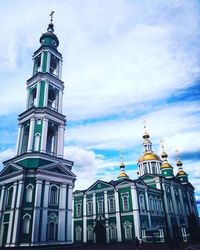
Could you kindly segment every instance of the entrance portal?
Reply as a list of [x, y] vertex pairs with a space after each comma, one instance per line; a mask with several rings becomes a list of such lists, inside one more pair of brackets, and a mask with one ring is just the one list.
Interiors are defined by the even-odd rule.
[[106, 230], [103, 224], [99, 223], [97, 223], [94, 229], [94, 231], [96, 234], [96, 243], [98, 244], [102, 244], [106, 243]]

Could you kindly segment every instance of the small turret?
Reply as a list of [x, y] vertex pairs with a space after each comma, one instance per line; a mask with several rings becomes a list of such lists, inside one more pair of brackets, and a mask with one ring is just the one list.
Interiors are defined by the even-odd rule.
[[173, 171], [173, 167], [168, 163], [168, 156], [164, 149], [164, 142], [165, 141], [161, 140], [161, 144], [162, 148], [161, 158], [163, 159], [163, 162], [160, 168], [161, 172], [161, 175], [164, 176], [164, 177], [169, 179], [174, 177]]
[[125, 170], [125, 166], [124, 162], [123, 155], [124, 154], [120, 153], [121, 154], [121, 158], [120, 169], [121, 170], [120, 173], [117, 178], [120, 180], [126, 179], [130, 177], [126, 174]]
[[181, 161], [180, 162], [179, 152], [180, 151], [176, 150], [177, 163], [176, 164], [178, 168], [178, 174], [177, 172], [176, 178], [183, 184], [187, 184], [188, 182], [188, 175], [184, 170], [183, 172], [183, 167], [182, 167], [183, 165]]

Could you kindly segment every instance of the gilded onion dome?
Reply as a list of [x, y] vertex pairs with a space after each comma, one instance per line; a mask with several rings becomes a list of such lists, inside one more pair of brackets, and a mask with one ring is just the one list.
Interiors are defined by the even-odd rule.
[[138, 159], [138, 163], [145, 161], [148, 161], [157, 160], [161, 161], [160, 157], [154, 153], [152, 152], [146, 152]]

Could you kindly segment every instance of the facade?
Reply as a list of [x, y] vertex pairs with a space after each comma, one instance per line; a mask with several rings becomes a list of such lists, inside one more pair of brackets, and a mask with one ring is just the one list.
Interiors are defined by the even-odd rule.
[[3, 162], [4, 167], [0, 174], [0, 247], [41, 245], [52, 244], [65, 244], [72, 243], [72, 190], [74, 186], [75, 176], [71, 170], [74, 163], [63, 158], [64, 140], [64, 133], [66, 120], [62, 112], [62, 101], [64, 85], [61, 79], [62, 67], [62, 56], [57, 49], [59, 42], [57, 37], [54, 33], [54, 26], [51, 20], [46, 32], [40, 38], [40, 48], [33, 54], [33, 73], [30, 79], [27, 80], [27, 95], [26, 110], [19, 115], [19, 127], [17, 143], [17, 155], [13, 158]]
[[74, 242], [94, 243], [111, 242], [115, 241], [119, 242], [132, 240], [136, 237], [140, 238], [144, 242], [163, 242], [170, 238], [182, 238], [183, 241], [187, 241], [190, 236], [189, 231], [188, 218], [193, 215], [198, 219], [198, 213], [194, 195], [194, 187], [189, 183], [187, 174], [183, 171], [182, 162], [178, 159], [177, 163], [178, 169], [178, 173], [174, 177], [173, 168], [168, 162], [166, 153], [163, 148], [161, 158], [153, 152], [149, 134], [145, 131], [143, 138], [144, 154], [138, 159], [138, 179], [132, 181], [125, 172], [125, 166], [123, 162], [120, 165], [121, 171], [117, 180], [108, 182], [98, 180], [86, 190], [78, 190], [73, 193], [73, 236]]

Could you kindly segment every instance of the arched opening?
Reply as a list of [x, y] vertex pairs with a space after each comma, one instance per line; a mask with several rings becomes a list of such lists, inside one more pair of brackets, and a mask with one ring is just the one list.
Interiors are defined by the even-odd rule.
[[6, 205], [9, 206], [11, 206], [13, 195], [13, 187], [10, 187], [7, 191]]
[[34, 147], [34, 151], [39, 151], [40, 138], [40, 134], [38, 133], [36, 134], [35, 135], [35, 140]]
[[27, 122], [23, 125], [23, 131], [22, 140], [21, 153], [25, 153], [27, 150], [28, 145], [29, 133], [29, 121]]
[[94, 231], [96, 234], [96, 243], [99, 244], [105, 244], [106, 242], [106, 230], [104, 225], [100, 223], [97, 223], [94, 229]]
[[47, 107], [51, 109], [58, 110], [58, 103], [59, 93], [58, 89], [54, 87], [51, 85], [49, 85], [48, 98], [48, 102]]
[[46, 152], [52, 155], [56, 155], [57, 150], [57, 146], [58, 132], [58, 126], [56, 124], [50, 123], [48, 125], [47, 137], [47, 141]]
[[50, 196], [49, 203], [53, 205], [57, 205], [58, 203], [58, 187], [54, 185], [53, 184], [50, 188]]
[[53, 74], [53, 75], [58, 77], [59, 69], [58, 71], [59, 65], [59, 61], [57, 57], [51, 54], [50, 61], [50, 66], [49, 73]]
[[26, 188], [26, 200], [25, 198], [26, 202], [32, 202], [33, 192], [33, 187], [30, 183]]
[[23, 231], [22, 229], [23, 234], [29, 234], [30, 230], [30, 214], [29, 216], [28, 214], [24, 216], [23, 219], [23, 228], [22, 226]]
[[35, 58], [34, 65], [34, 70], [33, 74], [35, 74], [40, 71], [41, 63], [41, 54]]
[[30, 89], [29, 102], [29, 107], [37, 106], [36, 105], [36, 97], [37, 89], [36, 84], [34, 87]]

